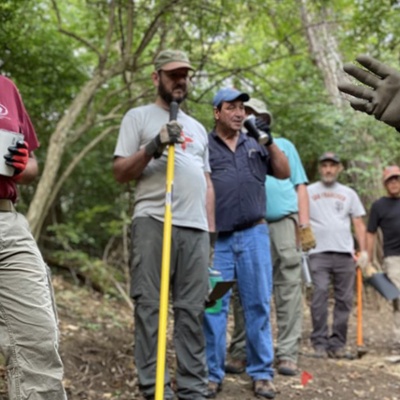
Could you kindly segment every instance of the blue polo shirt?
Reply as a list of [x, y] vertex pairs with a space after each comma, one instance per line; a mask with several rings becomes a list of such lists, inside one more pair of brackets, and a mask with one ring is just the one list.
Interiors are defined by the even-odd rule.
[[218, 232], [230, 232], [241, 229], [265, 217], [266, 211], [266, 203], [265, 180], [266, 174], [272, 174], [269, 155], [266, 149], [258, 144], [256, 140], [240, 132], [235, 152], [231, 151], [222, 139], [214, 131], [209, 134], [209, 156], [211, 171], [211, 178], [214, 186], [216, 201], [216, 225]]

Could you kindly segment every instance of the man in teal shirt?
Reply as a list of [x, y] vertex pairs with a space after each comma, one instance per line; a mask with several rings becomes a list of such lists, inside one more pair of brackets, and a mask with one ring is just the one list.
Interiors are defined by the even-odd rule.
[[[282, 181], [269, 176], [266, 181], [266, 191], [267, 195], [266, 214], [270, 229], [271, 247], [271, 253], [273, 266], [274, 296], [275, 300], [278, 332], [276, 355], [278, 373], [290, 376], [298, 374], [297, 363], [302, 324], [301, 250], [306, 251], [315, 246], [315, 240], [309, 225], [309, 203], [306, 185], [308, 180], [296, 148], [289, 140], [282, 138], [273, 138], [276, 145], [284, 152], [288, 159], [291, 171], [291, 177]], [[226, 366], [226, 372], [235, 373], [241, 373], [245, 365], [245, 334], [240, 300], [236, 294], [234, 306], [235, 328], [229, 350], [231, 359]], [[245, 105], [247, 114], [263, 118], [265, 122], [265, 130], [271, 125], [272, 117], [264, 102], [251, 98]]]

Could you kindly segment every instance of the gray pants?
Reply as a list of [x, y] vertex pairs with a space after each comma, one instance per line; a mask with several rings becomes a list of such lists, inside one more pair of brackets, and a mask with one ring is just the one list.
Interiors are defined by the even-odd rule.
[[[311, 307], [313, 330], [311, 336], [311, 341], [314, 348], [319, 347], [329, 350], [334, 350], [343, 348], [346, 344], [349, 316], [353, 305], [355, 270], [355, 263], [351, 255], [347, 253], [327, 252], [310, 255], [310, 270], [314, 285], [314, 289]], [[329, 289], [331, 278], [333, 283], [334, 297], [335, 302], [333, 316], [333, 323], [330, 335], [328, 325], [328, 305]]]
[[[273, 286], [278, 332], [276, 358], [282, 360], [289, 360], [297, 362], [302, 325], [301, 256], [298, 249], [296, 237], [296, 224], [294, 218], [288, 217], [279, 221], [269, 224], [271, 243], [271, 251], [273, 267]], [[242, 360], [246, 360], [244, 320], [237, 289], [235, 287], [234, 292], [233, 308], [235, 325], [229, 350], [230, 355], [233, 359]]]
[[[176, 379], [179, 399], [199, 400], [204, 398], [207, 380], [203, 323], [205, 301], [208, 290], [208, 277], [209, 237], [207, 232], [172, 226], [172, 235], [170, 278], [174, 315], [174, 341], [177, 362]], [[135, 303], [135, 340], [134, 355], [141, 389], [146, 398], [154, 394], [157, 362], [157, 349], [160, 285], [160, 273], [162, 254], [163, 223], [150, 218], [136, 218], [132, 225], [132, 234], [133, 254], [131, 268], [131, 295]], [[172, 396], [169, 373], [166, 367], [164, 397]]]
[[58, 332], [54, 301], [48, 271], [35, 241], [31, 234], [25, 217], [17, 212], [0, 212], [0, 348], [5, 358], [7, 367], [9, 396], [10, 400], [65, 400], [66, 396], [62, 383], [63, 373], [63, 367], [58, 351]]

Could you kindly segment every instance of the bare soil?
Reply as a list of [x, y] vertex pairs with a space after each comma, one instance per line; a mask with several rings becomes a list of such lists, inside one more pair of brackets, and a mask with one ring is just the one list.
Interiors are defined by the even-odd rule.
[[[133, 340], [133, 323], [132, 312], [126, 303], [107, 298], [91, 290], [71, 284], [60, 276], [55, 276], [54, 281], [60, 322], [61, 340], [61, 353], [65, 366], [65, 385], [70, 400], [91, 400], [114, 399], [124, 400], [141, 399], [137, 384], [137, 378], [132, 354]], [[364, 357], [357, 359], [356, 332], [356, 309], [351, 317], [348, 341], [349, 349], [355, 357], [353, 360], [323, 360], [310, 357], [311, 351], [308, 338], [310, 333], [310, 315], [306, 299], [304, 303], [304, 315], [303, 338], [299, 366], [302, 372], [298, 376], [290, 378], [276, 375], [275, 382], [278, 390], [277, 399], [325, 400], [329, 399], [348, 400], [360, 399], [377, 400], [400, 400], [400, 350], [394, 349], [391, 339], [391, 305], [374, 292], [372, 288], [367, 288], [364, 293], [364, 337], [365, 347], [368, 351]], [[250, 380], [245, 373], [241, 375], [227, 375], [223, 385], [223, 389], [218, 396], [219, 400], [254, 399]], [[171, 342], [172, 323], [170, 323], [167, 356], [169, 366], [172, 376], [174, 365], [174, 353]], [[0, 366], [0, 375], [3, 380], [0, 386], [0, 400], [7, 400], [5, 385], [5, 368]], [[313, 377], [304, 387], [301, 379], [305, 372]], [[228, 336], [233, 325], [230, 320]]]

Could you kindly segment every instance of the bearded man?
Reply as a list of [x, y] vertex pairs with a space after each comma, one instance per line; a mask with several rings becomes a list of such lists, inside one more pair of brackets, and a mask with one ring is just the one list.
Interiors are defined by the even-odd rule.
[[[131, 293], [135, 306], [135, 337], [134, 354], [141, 390], [146, 399], [154, 399], [156, 375], [157, 347], [163, 231], [166, 194], [167, 145], [175, 144], [175, 162], [174, 189], [172, 201], [172, 234], [170, 278], [174, 312], [174, 339], [177, 363], [176, 374], [177, 394], [179, 399], [202, 400], [206, 391], [207, 379], [205, 356], [205, 341], [203, 331], [203, 317], [208, 288], [208, 266], [210, 246], [209, 231], [214, 231], [214, 193], [210, 175], [207, 132], [201, 124], [179, 109], [177, 120], [168, 121], [171, 101], [181, 102], [186, 98], [190, 76], [193, 69], [186, 54], [177, 50], [163, 50], [155, 59], [155, 70], [152, 74], [152, 80], [158, 92], [155, 103], [131, 109], [123, 118], [114, 155], [114, 174], [117, 181], [123, 183], [135, 180], [135, 205], [132, 224]], [[174, 399], [169, 376], [166, 370], [164, 399]]]

